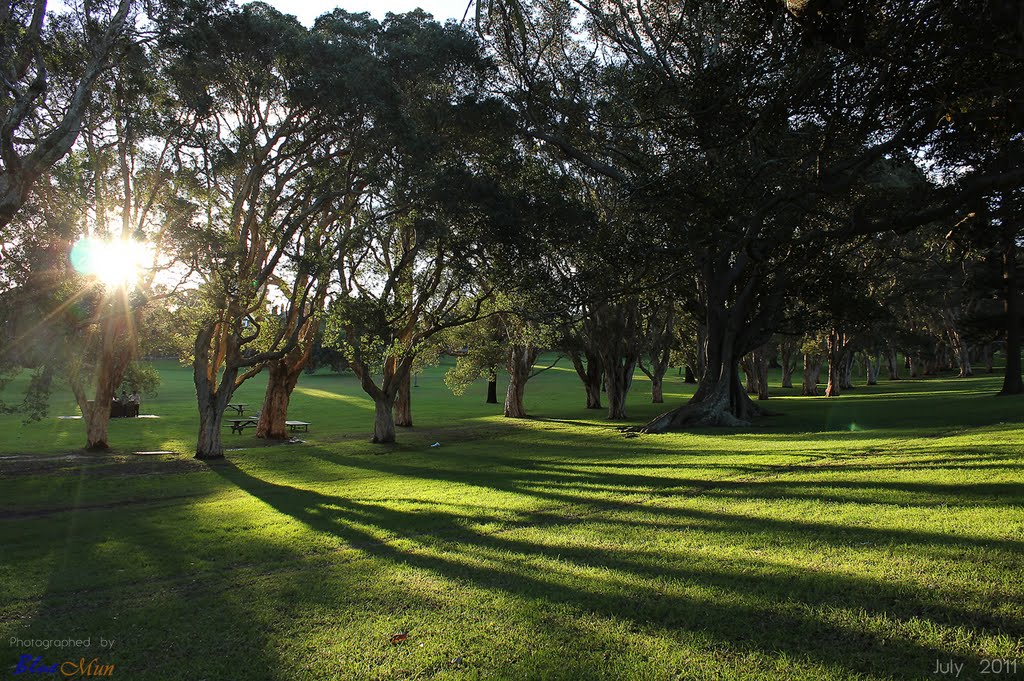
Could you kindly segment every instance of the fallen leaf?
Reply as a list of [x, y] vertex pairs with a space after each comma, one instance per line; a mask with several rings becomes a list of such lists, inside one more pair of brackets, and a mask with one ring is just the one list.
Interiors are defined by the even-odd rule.
[[393, 635], [390, 639], [390, 644], [398, 644], [403, 642], [407, 640], [408, 634], [403, 632]]

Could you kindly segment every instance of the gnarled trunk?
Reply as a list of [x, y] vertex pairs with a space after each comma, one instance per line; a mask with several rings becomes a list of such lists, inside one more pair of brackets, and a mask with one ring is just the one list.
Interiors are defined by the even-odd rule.
[[86, 447], [89, 451], [103, 451], [109, 449], [108, 438], [108, 431], [111, 414], [111, 405], [117, 387], [123, 377], [123, 371], [119, 377], [110, 376], [109, 368], [104, 368], [105, 362], [101, 362], [97, 377], [97, 383], [94, 401], [83, 409], [83, 417], [86, 421], [87, 440]]
[[736, 347], [737, 335], [723, 316], [716, 315], [708, 326], [706, 336], [705, 371], [698, 384], [698, 389], [687, 404], [663, 414], [637, 430], [647, 433], [662, 433], [687, 427], [710, 426], [730, 426], [734, 427], [747, 425], [760, 411], [747, 395], [740, 380], [739, 363], [742, 353], [738, 353]]
[[607, 419], [612, 420], [624, 420], [628, 418], [626, 407], [626, 400], [632, 384], [633, 375], [635, 368], [635, 361], [631, 358], [617, 358], [617, 362], [605, 362], [605, 380], [606, 394], [608, 401], [608, 408]]
[[411, 409], [411, 385], [412, 383], [411, 376], [408, 372], [403, 379], [399, 381], [398, 390], [393, 410], [395, 425], [401, 427], [413, 427], [413, 419]]
[[525, 388], [534, 364], [539, 354], [539, 349], [529, 345], [514, 344], [510, 347], [507, 365], [509, 380], [504, 407], [504, 416], [510, 418], [528, 418], [524, 403]]
[[196, 458], [206, 460], [220, 459], [224, 457], [224, 449], [222, 441], [222, 426], [224, 410], [216, 407], [216, 399], [211, 402], [200, 406], [199, 413], [200, 419], [196, 453]]
[[265, 395], [256, 429], [256, 437], [276, 440], [288, 439], [286, 424], [290, 400], [302, 372], [308, 364], [312, 354], [319, 325], [315, 318], [309, 318], [300, 330], [296, 345], [284, 357], [267, 362], [268, 380]]
[[825, 395], [829, 397], [839, 396], [843, 385], [843, 379], [842, 374], [845, 364], [846, 341], [844, 335], [836, 329], [831, 329], [828, 335], [826, 343], [828, 367], [828, 382]]
[[285, 358], [268, 362], [268, 379], [265, 395], [256, 429], [256, 437], [277, 440], [283, 440], [288, 439], [286, 424], [290, 399], [302, 370], [291, 367]]
[[374, 419], [374, 432], [372, 442], [376, 444], [389, 444], [396, 442], [396, 432], [395, 421], [393, 412], [394, 408], [394, 399], [382, 394], [374, 399], [375, 410]]

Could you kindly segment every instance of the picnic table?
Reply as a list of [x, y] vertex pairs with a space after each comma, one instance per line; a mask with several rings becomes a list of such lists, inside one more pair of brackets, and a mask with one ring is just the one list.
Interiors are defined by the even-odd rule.
[[227, 420], [233, 433], [242, 434], [246, 427], [256, 426], [258, 422], [258, 419], [250, 417], [244, 417], [240, 418], [232, 418]]
[[286, 424], [291, 432], [296, 432], [300, 430], [304, 432], [308, 432], [308, 429], [311, 424], [309, 422], [299, 421], [286, 421]]
[[246, 403], [235, 403], [233, 404], [227, 404], [226, 407], [236, 412], [240, 416], [244, 415], [244, 409], [249, 405]]

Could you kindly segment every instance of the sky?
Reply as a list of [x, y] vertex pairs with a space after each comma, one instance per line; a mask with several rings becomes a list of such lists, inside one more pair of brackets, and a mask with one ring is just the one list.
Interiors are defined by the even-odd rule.
[[[368, 12], [376, 18], [381, 19], [387, 12], [402, 13], [419, 7], [433, 15], [435, 19], [442, 22], [450, 18], [461, 20], [465, 12], [469, 0], [263, 0], [281, 11], [295, 16], [306, 25], [310, 25], [320, 15], [337, 7], [353, 12]], [[469, 17], [473, 16], [472, 9]]]

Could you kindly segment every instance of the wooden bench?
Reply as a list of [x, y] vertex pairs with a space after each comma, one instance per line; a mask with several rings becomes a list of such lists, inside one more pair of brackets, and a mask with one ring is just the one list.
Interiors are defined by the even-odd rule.
[[233, 433], [242, 434], [245, 428], [252, 426], [256, 426], [258, 422], [255, 418], [233, 418], [228, 420]]
[[291, 432], [295, 432], [299, 431], [308, 432], [308, 429], [311, 424], [309, 422], [299, 421], [286, 421], [286, 424]]

